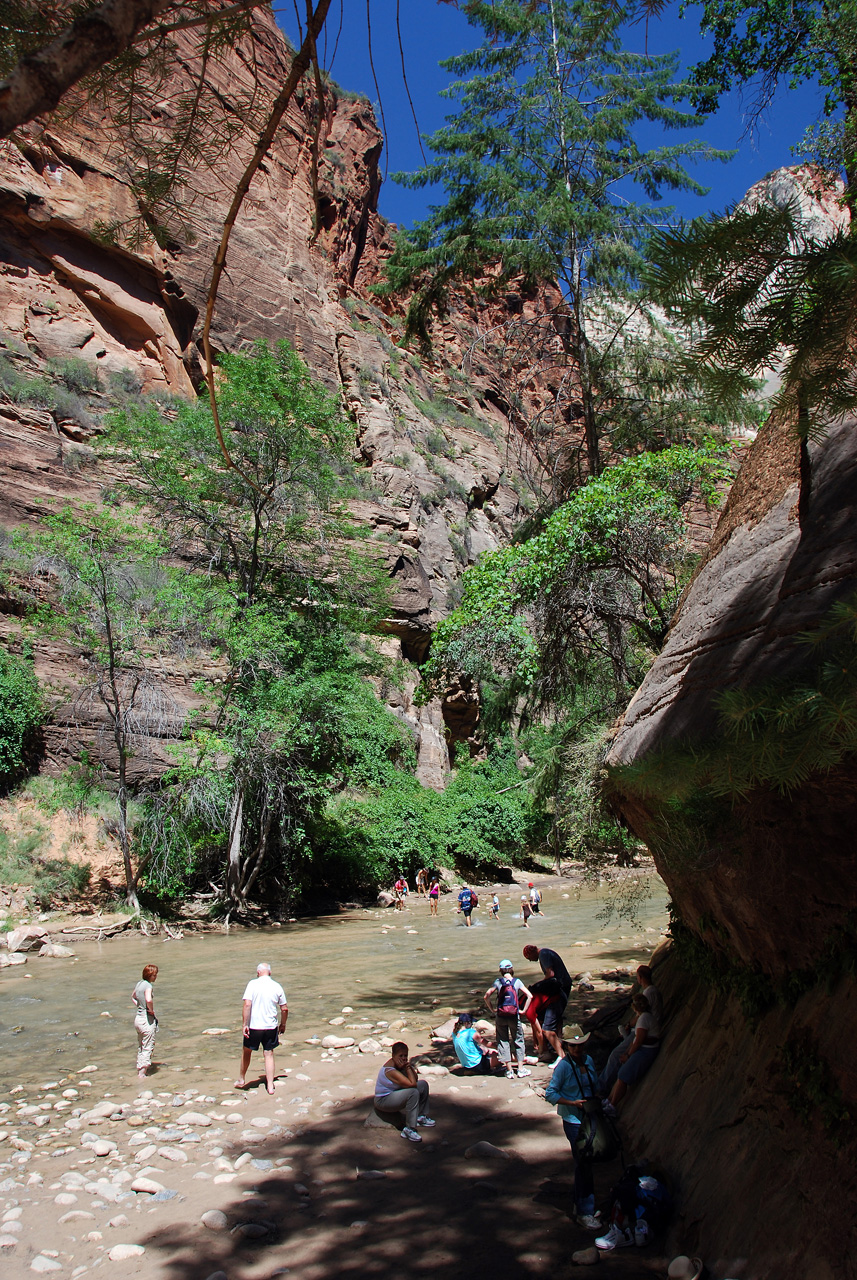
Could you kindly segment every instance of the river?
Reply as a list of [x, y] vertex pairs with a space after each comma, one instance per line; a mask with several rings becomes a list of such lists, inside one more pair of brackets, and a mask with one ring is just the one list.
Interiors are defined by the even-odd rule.
[[[552, 946], [563, 955], [571, 972], [608, 969], [638, 963], [654, 948], [666, 924], [666, 892], [661, 882], [653, 877], [651, 896], [640, 904], [637, 922], [598, 920], [605, 900], [592, 892], [549, 887], [544, 892], [544, 918], [535, 917], [526, 931], [516, 915], [521, 891], [502, 891], [500, 923], [490, 920], [490, 893], [481, 893], [473, 929], [464, 929], [451, 895], [441, 900], [439, 917], [431, 919], [427, 902], [411, 896], [405, 912], [370, 910], [296, 921], [277, 929], [231, 931], [228, 935], [191, 933], [180, 939], [132, 937], [97, 943], [74, 943], [74, 960], [29, 959], [28, 964], [0, 972], [0, 1051], [6, 1088], [18, 1083], [39, 1088], [93, 1065], [99, 1070], [98, 1087], [131, 1071], [135, 1041], [130, 993], [145, 963], [156, 963], [160, 970], [154, 993], [160, 1027], [155, 1060], [201, 1084], [236, 1067], [242, 991], [260, 961], [269, 960], [289, 999], [290, 1014], [284, 1054], [311, 1036], [331, 1033], [330, 1018], [346, 1017], [337, 1034], [365, 1036], [380, 1023], [404, 1019], [412, 1035], [444, 1019], [448, 1008], [480, 1008], [482, 992], [495, 976], [500, 959], [511, 958], [524, 981], [537, 976], [535, 967], [522, 959], [521, 947], [528, 943]], [[229, 1035], [202, 1035], [212, 1027], [230, 1031]]]

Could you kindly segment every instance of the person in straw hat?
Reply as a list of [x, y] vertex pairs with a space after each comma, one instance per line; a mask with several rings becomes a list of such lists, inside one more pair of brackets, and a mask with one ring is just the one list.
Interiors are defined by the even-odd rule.
[[595, 1214], [594, 1178], [591, 1159], [578, 1157], [575, 1147], [582, 1118], [583, 1100], [595, 1097], [596, 1073], [591, 1057], [586, 1053], [585, 1047], [590, 1037], [576, 1025], [569, 1027], [562, 1045], [564, 1056], [557, 1064], [545, 1093], [545, 1099], [556, 1107], [572, 1150], [575, 1167], [574, 1195], [576, 1216], [579, 1224], [591, 1230], [598, 1230], [602, 1224]]
[[668, 1268], [668, 1273], [669, 1280], [700, 1280], [703, 1268], [702, 1260], [698, 1258], [690, 1258], [685, 1255], [680, 1255], [673, 1259]]

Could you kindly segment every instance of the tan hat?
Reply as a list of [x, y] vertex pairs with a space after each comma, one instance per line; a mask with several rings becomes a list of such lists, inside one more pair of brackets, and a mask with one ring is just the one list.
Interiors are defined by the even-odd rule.
[[584, 1033], [579, 1025], [573, 1024], [566, 1029], [563, 1039], [564, 1043], [573, 1045], [586, 1043], [589, 1039], [591, 1033]]
[[669, 1280], [699, 1280], [703, 1267], [703, 1261], [698, 1258], [690, 1258], [685, 1255], [680, 1255], [673, 1259], [668, 1268], [668, 1273]]

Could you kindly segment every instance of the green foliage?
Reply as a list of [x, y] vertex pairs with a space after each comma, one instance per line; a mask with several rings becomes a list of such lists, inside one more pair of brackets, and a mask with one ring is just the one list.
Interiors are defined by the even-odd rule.
[[705, 744], [682, 743], [648, 755], [635, 764], [610, 771], [610, 786], [624, 793], [682, 806], [699, 797], [738, 802], [759, 787], [770, 787], [788, 795], [813, 776], [831, 770], [857, 750], [857, 599], [839, 602], [819, 626], [799, 637], [793, 675], [765, 686], [727, 689], [715, 699], [719, 712], [719, 735]]
[[656, 300], [695, 335], [681, 360], [700, 379], [710, 400], [729, 413], [754, 386], [754, 381], [765, 368], [776, 368], [783, 385], [772, 401], [795, 420], [801, 437], [823, 430], [830, 418], [857, 405], [857, 384], [851, 347], [857, 312], [857, 247], [849, 231], [840, 230], [826, 238], [815, 238], [805, 231], [797, 203], [781, 209], [765, 204], [754, 210], [735, 209], [724, 217], [712, 216], [654, 234], [647, 283]]
[[823, 1127], [834, 1139], [836, 1145], [840, 1145], [846, 1135], [843, 1130], [852, 1130], [851, 1117], [845, 1097], [828, 1062], [822, 1056], [810, 1028], [795, 1028], [790, 1033], [783, 1047], [781, 1069], [786, 1081], [788, 1102], [793, 1111], [807, 1124], [814, 1124], [819, 1118]]
[[0, 827], [0, 881], [4, 886], [17, 885], [28, 886], [31, 904], [42, 910], [76, 901], [89, 888], [90, 868], [86, 865], [72, 863], [66, 859], [51, 859], [43, 857], [39, 852], [44, 842], [44, 834], [39, 831], [16, 838]]
[[456, 761], [456, 772], [443, 793], [420, 787], [415, 779], [399, 775], [396, 784], [368, 797], [343, 796], [329, 808], [327, 834], [343, 858], [347, 849], [359, 849], [377, 882], [387, 880], [401, 869], [411, 876], [421, 867], [456, 867], [468, 873], [492, 874], [500, 863], [525, 863], [543, 848], [545, 832], [544, 816], [533, 803], [515, 762], [514, 746], [508, 741], [497, 744], [484, 762], [472, 762], [466, 754]]
[[20, 658], [0, 646], [0, 790], [5, 790], [22, 775], [33, 758], [39, 732], [46, 719], [46, 707], [34, 673], [32, 663], [25, 658]]
[[431, 656], [423, 671], [423, 698], [442, 689], [457, 670], [481, 680], [499, 671], [529, 690], [541, 685], [539, 696], [556, 699], [589, 661], [594, 649], [608, 656], [619, 682], [632, 684], [640, 669], [634, 645], [660, 646], [690, 566], [681, 509], [695, 491], [711, 502], [717, 501], [717, 486], [729, 472], [715, 449], [698, 450], [676, 447], [657, 454], [644, 454], [608, 469], [601, 477], [592, 480], [542, 522], [540, 531], [525, 541], [485, 555], [464, 574], [462, 603], [435, 629]]
[[71, 391], [80, 394], [85, 394], [98, 389], [98, 378], [96, 370], [84, 359], [77, 357], [62, 357], [50, 359], [46, 362], [46, 368], [48, 373], [61, 382]]

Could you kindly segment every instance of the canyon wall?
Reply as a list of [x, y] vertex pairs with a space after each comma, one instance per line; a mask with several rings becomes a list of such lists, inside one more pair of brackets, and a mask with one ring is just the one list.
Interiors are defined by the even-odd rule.
[[[354, 515], [371, 533], [392, 582], [386, 650], [409, 664], [426, 655], [432, 624], [449, 609], [461, 570], [482, 552], [504, 543], [534, 501], [528, 478], [536, 469], [526, 443], [506, 417], [504, 392], [485, 352], [463, 365], [477, 319], [463, 304], [443, 323], [431, 362], [400, 350], [401, 319], [385, 313], [369, 296], [395, 232], [377, 213], [382, 141], [369, 103], [330, 87], [321, 124], [317, 190], [311, 178], [312, 102], [298, 91], [234, 228], [213, 331], [217, 350], [244, 350], [254, 341], [287, 339], [325, 385], [340, 396], [354, 427], [355, 459], [364, 472], [366, 498], [354, 504]], [[0, 337], [8, 360], [25, 375], [43, 371], [46, 361], [76, 356], [98, 371], [102, 390], [113, 380], [145, 391], [192, 395], [200, 380], [199, 336], [211, 261], [232, 193], [255, 140], [253, 115], [217, 164], [199, 168], [186, 192], [185, 224], [160, 243], [141, 222], [141, 207], [107, 117], [90, 107], [64, 130], [30, 128], [23, 144], [0, 143]], [[47, 504], [95, 498], [112, 477], [93, 451], [98, 427], [81, 418], [11, 403], [0, 397], [0, 522], [6, 529], [37, 519]], [[421, 709], [411, 702], [417, 673], [406, 664], [403, 689], [389, 693], [391, 708], [409, 723], [418, 745], [420, 780], [439, 788], [449, 768], [448, 740], [473, 741], [479, 705], [465, 690]], [[254, 17], [254, 35], [211, 68], [212, 89], [239, 114], [242, 102], [273, 97], [288, 67], [289, 49], [270, 15]], [[100, 725], [61, 711], [48, 733], [48, 768], [62, 769], [80, 746], [95, 747]], [[192, 84], [192, 63], [179, 55], [170, 84], [146, 122], [154, 137], [171, 134], [176, 103]], [[37, 652], [37, 673], [57, 688], [75, 686], [76, 656], [63, 646], [45, 644]], [[193, 670], [171, 672], [171, 691], [181, 709], [194, 705]], [[138, 761], [138, 770], [160, 772], [169, 736]], [[5, 634], [16, 631], [16, 620], [0, 614]], [[515, 298], [519, 312], [536, 300]]]
[[[680, 1211], [674, 1234], [677, 1249], [706, 1256], [716, 1280], [839, 1280], [857, 1275], [857, 1232], [853, 1216], [857, 1146], [857, 1018], [854, 1001], [855, 910], [854, 829], [857, 771], [852, 755], [785, 791], [759, 785], [729, 800], [682, 791], [676, 762], [717, 742], [727, 761], [730, 745], [719, 738], [717, 694], [729, 689], [760, 691], [781, 680], [791, 688], [812, 687], [818, 657], [804, 637], [857, 592], [857, 419], [843, 419], [802, 449], [791, 424], [774, 414], [749, 450], [704, 558], [673, 623], [666, 645], [625, 713], [608, 758], [613, 803], [631, 828], [651, 846], [682, 928], [659, 973], [668, 1003], [667, 1035], [656, 1067], [631, 1098], [626, 1114], [634, 1150], [661, 1161], [676, 1182]], [[649, 761], [654, 780], [647, 790], [628, 775]]]

